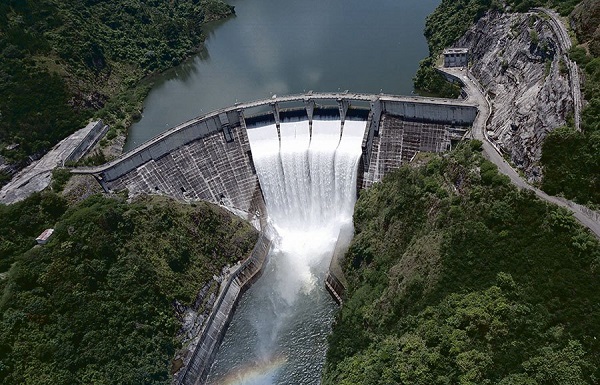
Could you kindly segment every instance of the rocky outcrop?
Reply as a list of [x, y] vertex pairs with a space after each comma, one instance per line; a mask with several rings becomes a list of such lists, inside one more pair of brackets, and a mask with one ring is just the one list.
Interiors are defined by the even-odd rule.
[[573, 102], [565, 56], [547, 17], [533, 13], [523, 14], [510, 14], [488, 13], [454, 45], [458, 47], [469, 47], [471, 54], [471, 70], [487, 91], [491, 102], [493, 111], [488, 123], [488, 135], [510, 158], [511, 162], [525, 174], [529, 182], [537, 182], [541, 180], [541, 169], [538, 163], [540, 159], [542, 143], [548, 132], [566, 123], [566, 119], [573, 114]]
[[191, 306], [186, 306], [178, 301], [173, 304], [176, 316], [182, 325], [177, 337], [182, 341], [182, 348], [177, 353], [174, 358], [172, 372], [176, 372], [189, 360], [199, 341], [201, 333], [209, 316], [215, 302], [216, 296], [215, 292], [218, 292], [219, 286], [224, 279], [229, 268], [227, 266], [221, 276], [215, 276], [213, 280], [204, 285], [197, 295], [195, 300]]

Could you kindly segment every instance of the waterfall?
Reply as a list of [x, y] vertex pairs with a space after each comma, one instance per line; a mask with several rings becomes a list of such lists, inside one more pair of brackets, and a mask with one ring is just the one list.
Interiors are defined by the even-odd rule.
[[340, 120], [313, 120], [311, 129], [308, 121], [287, 121], [280, 124], [279, 135], [275, 124], [252, 128], [247, 130], [254, 163], [266, 203], [269, 228], [275, 245], [261, 279], [253, 285], [242, 299], [218, 354], [208, 383], [231, 384], [318, 384], [326, 348], [326, 337], [329, 332], [335, 307], [323, 288], [323, 280], [340, 234], [345, 233], [344, 239], [351, 239], [353, 209], [356, 197], [357, 169], [366, 122], [362, 121], [346, 121], [342, 127]]

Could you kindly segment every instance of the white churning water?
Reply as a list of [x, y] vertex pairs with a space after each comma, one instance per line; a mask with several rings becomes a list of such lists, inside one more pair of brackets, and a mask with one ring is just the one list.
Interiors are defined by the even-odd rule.
[[336, 245], [343, 248], [337, 238], [349, 241], [353, 232], [352, 217], [356, 196], [357, 171], [366, 122], [346, 120], [342, 129], [340, 120], [313, 120], [311, 138], [308, 121], [281, 122], [279, 140], [275, 124], [247, 129], [254, 162], [265, 200], [274, 246], [262, 276], [242, 298], [215, 361], [207, 382], [217, 384], [318, 384], [327, 346], [326, 340], [336, 307], [324, 289], [324, 278]]

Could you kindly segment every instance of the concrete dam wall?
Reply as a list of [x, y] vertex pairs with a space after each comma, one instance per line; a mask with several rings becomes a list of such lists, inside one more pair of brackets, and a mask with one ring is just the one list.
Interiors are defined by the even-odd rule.
[[249, 258], [242, 263], [222, 282], [221, 289], [210, 316], [190, 357], [186, 357], [183, 368], [174, 375], [173, 384], [184, 385], [195, 385], [204, 383], [218, 348], [221, 343], [238, 301], [242, 294], [254, 281], [260, 277], [265, 260], [271, 248], [271, 242], [263, 233], [258, 240]]
[[466, 101], [413, 97], [401, 97], [386, 95], [336, 93], [309, 93], [264, 100], [232, 106], [186, 122], [158, 136], [132, 151], [111, 162], [97, 168], [77, 169], [77, 173], [94, 174], [106, 191], [118, 191], [127, 189], [130, 194], [153, 193], [165, 194], [181, 200], [200, 199], [220, 204], [247, 214], [248, 219], [263, 211], [263, 200], [248, 141], [247, 131], [257, 126], [289, 120], [308, 120], [310, 128], [314, 118], [337, 119], [342, 126], [346, 120], [366, 120], [366, 125], [362, 148], [363, 152], [359, 175], [359, 188], [364, 188], [379, 180], [390, 170], [408, 161], [419, 151], [444, 151], [469, 128], [477, 113], [477, 106]]

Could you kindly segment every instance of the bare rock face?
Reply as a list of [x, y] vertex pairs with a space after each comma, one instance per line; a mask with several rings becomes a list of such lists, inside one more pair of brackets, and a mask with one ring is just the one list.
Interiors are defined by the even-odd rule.
[[472, 71], [487, 91], [491, 101], [493, 113], [488, 123], [488, 134], [510, 158], [511, 162], [524, 172], [529, 182], [537, 182], [541, 180], [541, 169], [538, 164], [541, 156], [541, 147], [544, 139], [549, 131], [566, 124], [566, 117], [573, 114], [574, 107], [564, 55], [548, 20], [538, 14], [510, 14], [488, 13], [455, 44], [458, 47], [469, 47], [471, 56]]

